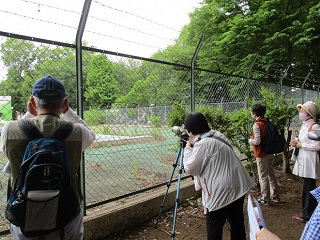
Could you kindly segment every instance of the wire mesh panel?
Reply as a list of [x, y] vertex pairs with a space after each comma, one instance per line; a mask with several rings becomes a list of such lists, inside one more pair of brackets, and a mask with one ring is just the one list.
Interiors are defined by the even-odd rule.
[[[99, 49], [83, 47], [82, 56], [83, 84], [80, 96], [83, 101], [84, 118], [96, 133], [96, 139], [90, 148], [86, 150], [84, 155], [85, 167], [85, 192], [87, 208], [94, 207], [107, 202], [125, 198], [158, 185], [165, 185], [171, 175], [179, 146], [179, 137], [168, 125], [168, 116], [172, 113], [174, 104], [179, 103], [189, 107], [191, 102], [191, 74], [190, 67], [148, 59], [141, 59], [109, 52], [105, 53]], [[0, 41], [0, 81], [0, 128], [7, 121], [14, 119], [19, 119], [26, 110], [26, 102], [31, 92], [32, 86], [35, 80], [45, 75], [53, 75], [62, 80], [66, 87], [67, 96], [73, 109], [77, 107], [77, 85], [76, 68], [76, 55], [75, 46], [70, 44], [58, 44], [35, 41], [31, 38], [7, 37], [1, 36]], [[281, 86], [277, 84], [254, 80], [243, 77], [196, 69], [194, 77], [195, 81], [195, 103], [196, 109], [203, 106], [218, 106], [228, 113], [247, 107], [247, 99], [253, 99], [257, 101], [262, 99], [260, 91], [263, 86], [279, 94], [283, 92], [287, 98], [293, 98], [298, 103], [308, 100], [317, 100], [318, 92], [294, 87]], [[0, 206], [0, 226], [4, 231], [8, 227], [3, 215], [7, 196], [7, 184], [8, 176], [0, 171], [0, 195], [2, 202]], [[0, 153], [0, 164], [2, 168], [8, 160], [4, 155]]]
[[[110, 55], [101, 55], [106, 63], [111, 62], [115, 67], [115, 71], [103, 80], [106, 90], [115, 78], [118, 99], [110, 99], [110, 103], [100, 102], [103, 104], [94, 109], [89, 109], [85, 113], [85, 120], [94, 128], [96, 135], [96, 140], [89, 151], [86, 151], [86, 196], [88, 205], [125, 195], [166, 182], [170, 176], [176, 153], [179, 139], [167, 125], [167, 115], [172, 113], [172, 105], [176, 102], [186, 102], [190, 101], [188, 93], [190, 75], [188, 69], [178, 68], [174, 66]], [[90, 81], [87, 81], [86, 89], [90, 91]], [[104, 93], [104, 97], [109, 94], [107, 89]], [[103, 71], [102, 67], [95, 71]], [[177, 86], [181, 92], [176, 92]], [[90, 95], [85, 91], [84, 96]], [[94, 96], [98, 102], [98, 95]], [[100, 110], [96, 108], [104, 107]]]
[[[143, 61], [115, 55], [101, 53], [97, 51], [85, 50], [82, 54], [83, 81], [84, 89], [82, 97], [84, 117], [86, 121], [94, 130], [96, 134], [96, 140], [89, 149], [85, 151], [85, 170], [86, 202], [88, 206], [126, 195], [160, 184], [165, 184], [171, 173], [179, 144], [179, 138], [167, 125], [167, 116], [172, 113], [172, 105], [176, 102], [190, 103], [190, 73], [189, 68], [168, 64], [149, 61]], [[35, 80], [45, 75], [52, 75], [62, 80], [65, 85], [68, 99], [71, 107], [75, 109], [77, 105], [77, 93], [75, 45], [56, 45], [15, 38], [9, 38], [3, 37], [1, 41], [1, 52], [4, 56], [0, 65], [5, 70], [1, 76], [2, 83], [0, 89], [4, 94], [1, 106], [9, 112], [2, 112], [2, 124], [11, 119], [19, 119], [26, 110], [26, 102], [31, 93], [31, 89]], [[2, 186], [1, 193], [3, 201], [1, 207], [3, 214], [6, 200], [6, 182], [8, 178], [5, 174], [0, 173]], [[1, 159], [2, 167], [8, 161], [2, 154]], [[15, 50], [11, 59], [6, 58], [11, 50]], [[19, 53], [23, 55], [23, 59], [15, 56]], [[1, 215], [3, 224], [7, 223]], [[21, 87], [13, 87], [19, 83]]]

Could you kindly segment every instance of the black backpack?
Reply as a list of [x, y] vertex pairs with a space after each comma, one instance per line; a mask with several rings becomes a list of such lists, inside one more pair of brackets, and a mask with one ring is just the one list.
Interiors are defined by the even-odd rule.
[[265, 127], [265, 135], [263, 139], [262, 138], [262, 143], [261, 143], [263, 151], [268, 154], [275, 154], [283, 152], [286, 142], [285, 138], [281, 135], [280, 136], [279, 131], [277, 127], [269, 121], [264, 121], [258, 120], [258, 122], [263, 122]]
[[47, 138], [43, 136], [34, 124], [27, 119], [19, 120], [19, 125], [30, 139], [25, 151], [13, 191], [8, 201], [5, 213], [6, 218], [13, 224], [20, 227], [22, 233], [27, 237], [31, 237], [42, 236], [53, 231], [60, 229], [61, 236], [64, 236], [64, 226], [79, 214], [80, 208], [76, 192], [73, 186], [70, 174], [70, 164], [63, 141], [69, 136], [73, 129], [73, 124], [69, 122], [65, 122], [52, 136]]

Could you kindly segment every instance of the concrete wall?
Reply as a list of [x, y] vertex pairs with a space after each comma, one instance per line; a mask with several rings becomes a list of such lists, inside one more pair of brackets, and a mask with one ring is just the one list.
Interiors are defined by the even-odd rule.
[[[99, 210], [89, 210], [87, 214], [84, 218], [84, 240], [97, 240], [106, 239], [107, 236], [113, 233], [136, 226], [159, 215], [160, 207], [164, 198], [167, 188], [166, 186], [163, 187], [151, 192], [145, 193], [131, 199], [120, 201], [116, 203], [111, 203], [106, 206], [99, 208]], [[190, 178], [181, 182], [179, 193], [179, 205], [191, 197], [197, 197], [201, 195], [201, 191], [195, 192], [193, 180]], [[170, 209], [174, 209], [177, 191], [177, 183], [172, 183], [169, 189], [165, 202], [162, 213]], [[282, 163], [282, 156], [280, 155], [274, 158], [274, 165]], [[290, 157], [292, 152], [288, 153]]]
[[[164, 198], [165, 194], [167, 190], [167, 186], [154, 191], [139, 195], [138, 197], [110, 204], [95, 211], [90, 210], [84, 218], [84, 240], [90, 240], [103, 239], [112, 233], [119, 232], [125, 229], [136, 226], [159, 215], [160, 207]], [[197, 197], [201, 195], [201, 191], [196, 192], [194, 189], [193, 179], [189, 178], [181, 182], [179, 193], [179, 205], [191, 197]], [[177, 183], [172, 183], [169, 189], [165, 202], [162, 213], [170, 209], [174, 209], [177, 191]]]

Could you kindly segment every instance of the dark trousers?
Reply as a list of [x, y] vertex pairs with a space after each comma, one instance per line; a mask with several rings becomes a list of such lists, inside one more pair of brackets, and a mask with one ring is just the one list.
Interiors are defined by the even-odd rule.
[[315, 209], [317, 205], [317, 201], [314, 197], [310, 192], [316, 188], [316, 179], [308, 178], [302, 178], [302, 184], [303, 188], [302, 193], [302, 209], [301, 218], [303, 218], [305, 220], [309, 220]]
[[207, 213], [206, 221], [207, 233], [207, 240], [222, 240], [223, 227], [227, 219], [230, 225], [231, 231], [231, 240], [245, 240], [246, 236], [244, 222], [243, 207], [245, 195], [239, 199], [223, 208], [218, 210]]

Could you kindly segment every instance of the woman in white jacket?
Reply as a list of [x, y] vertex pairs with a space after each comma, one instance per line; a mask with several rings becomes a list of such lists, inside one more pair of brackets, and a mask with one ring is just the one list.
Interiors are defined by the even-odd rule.
[[316, 116], [318, 112], [318, 107], [316, 103], [312, 101], [307, 101], [306, 103], [297, 105], [299, 112], [299, 118], [302, 122], [302, 124], [299, 133], [299, 138], [291, 143], [292, 146], [299, 149], [299, 153], [294, 166], [293, 173], [294, 174], [302, 178], [302, 210], [301, 214], [297, 215], [293, 215], [293, 219], [300, 222], [305, 222], [309, 220], [313, 212], [317, 205], [317, 201], [310, 192], [316, 188], [316, 179], [320, 179], [320, 167], [319, 156], [318, 151], [320, 151], [320, 142], [312, 140], [308, 138], [308, 132], [312, 130], [320, 130], [320, 126], [316, 122]]
[[202, 202], [206, 215], [207, 239], [222, 239], [223, 227], [227, 219], [231, 228], [231, 239], [246, 239], [243, 211], [244, 198], [253, 185], [253, 181], [238, 157], [235, 154], [228, 140], [222, 133], [210, 129], [208, 123], [203, 114], [197, 112], [193, 112], [184, 119], [184, 126], [188, 134], [191, 138], [185, 146], [183, 162], [186, 173], [195, 176], [196, 184], [196, 189], [202, 187]]

